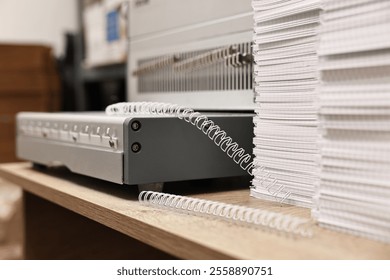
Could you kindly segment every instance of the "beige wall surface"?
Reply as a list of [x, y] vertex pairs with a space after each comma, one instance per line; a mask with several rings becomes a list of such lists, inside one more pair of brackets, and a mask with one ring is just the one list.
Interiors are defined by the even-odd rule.
[[53, 47], [57, 56], [62, 54], [64, 49], [64, 32], [72, 32], [76, 31], [78, 27], [77, 4], [77, 0], [33, 0], [0, 0], [0, 43], [24, 43], [45, 44]]

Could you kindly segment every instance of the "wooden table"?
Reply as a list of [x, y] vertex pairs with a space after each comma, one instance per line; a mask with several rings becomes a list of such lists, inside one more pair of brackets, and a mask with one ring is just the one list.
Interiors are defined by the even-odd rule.
[[[136, 187], [126, 187], [74, 174], [64, 168], [53, 168], [45, 170], [36, 170], [28, 163], [0, 164], [0, 176], [22, 187], [24, 191], [25, 223], [25, 253], [27, 258], [36, 259], [168, 259], [173, 258], [196, 259], [390, 259], [390, 245], [332, 231], [315, 226], [315, 233], [313, 238], [295, 238], [237, 225], [225, 221], [183, 214], [142, 205], [137, 201], [138, 192]], [[247, 186], [235, 189], [229, 182], [211, 180], [192, 183], [176, 183], [167, 187], [167, 192], [255, 207], [262, 207], [296, 215], [310, 217], [310, 210], [290, 206], [284, 206], [251, 198]]]

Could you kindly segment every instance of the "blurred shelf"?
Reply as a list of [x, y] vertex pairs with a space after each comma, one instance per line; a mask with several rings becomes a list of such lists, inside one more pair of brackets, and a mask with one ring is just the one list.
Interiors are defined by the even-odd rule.
[[[106, 103], [108, 99], [103, 95], [108, 93], [104, 90], [100, 91], [95, 89], [104, 88], [100, 85], [105, 83], [106, 81], [115, 82], [121, 87], [121, 91], [125, 91], [126, 85], [126, 77], [127, 67], [126, 58], [122, 57], [123, 58], [116, 57], [109, 61], [111, 62], [103, 62], [100, 64], [89, 65], [86, 60], [85, 31], [83, 13], [85, 6], [85, 0], [77, 0], [78, 10], [78, 14], [79, 30], [76, 34], [73, 47], [75, 51], [74, 59], [75, 73], [73, 78], [75, 94], [75, 111], [99, 110], [104, 109]], [[121, 101], [125, 101], [123, 96], [120, 94]], [[125, 86], [123, 90], [123, 82]], [[109, 94], [113, 94], [110, 90]], [[118, 95], [115, 99], [119, 99]]]
[[124, 64], [118, 64], [108, 65], [92, 68], [82, 68], [81, 75], [82, 79], [86, 82], [94, 82], [115, 79], [125, 79], [126, 77], [126, 64], [122, 63]]

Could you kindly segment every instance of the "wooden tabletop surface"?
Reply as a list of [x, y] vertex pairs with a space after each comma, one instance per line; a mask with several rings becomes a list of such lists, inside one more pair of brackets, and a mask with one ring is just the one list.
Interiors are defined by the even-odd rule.
[[[27, 191], [134, 238], [177, 257], [187, 259], [390, 259], [390, 245], [324, 229], [314, 225], [314, 236], [310, 238], [296, 238], [230, 223], [226, 221], [178, 213], [170, 210], [160, 209], [142, 205], [138, 201], [138, 191], [136, 187], [118, 185], [75, 174], [63, 168], [52, 168], [45, 170], [37, 170], [28, 163], [11, 163], [0, 165], [0, 176], [20, 186]], [[310, 211], [306, 209], [267, 202], [250, 197], [248, 187], [240, 181], [232, 188], [232, 182], [208, 180], [204, 181], [170, 184], [164, 191], [177, 194], [254, 207], [264, 208], [304, 217], [310, 217]]]

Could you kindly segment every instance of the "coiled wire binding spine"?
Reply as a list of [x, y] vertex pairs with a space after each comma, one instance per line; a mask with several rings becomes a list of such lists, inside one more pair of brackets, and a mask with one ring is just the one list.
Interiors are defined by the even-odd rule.
[[267, 230], [275, 231], [295, 236], [306, 237], [312, 237], [311, 225], [307, 219], [261, 209], [250, 208], [248, 207], [207, 200], [150, 191], [144, 191], [139, 194], [139, 200], [141, 204], [153, 206], [164, 209], [168, 209], [199, 216], [214, 217], [222, 218], [229, 221], [233, 221], [237, 223]]
[[[156, 206], [163, 208], [173, 209], [192, 214], [196, 214], [204, 216], [217, 217], [236, 222], [295, 235], [305, 237], [312, 237], [311, 224], [310, 220], [281, 213], [235, 205], [174, 195], [148, 191], [140, 192], [139, 199], [140, 203]], [[166, 116], [175, 116], [193, 125], [205, 134], [244, 170], [252, 175], [254, 164], [250, 155], [227, 135], [228, 134], [206, 116], [189, 108], [182, 107], [178, 105], [166, 103], [144, 102], [126, 102], [122, 103], [116, 103], [105, 108], [108, 115], [125, 115], [136, 114], [140, 115], [144, 114]]]
[[189, 108], [182, 107], [178, 105], [166, 103], [144, 102], [125, 102], [121, 103], [118, 103], [107, 106], [106, 110], [106, 114], [113, 115], [142, 114], [166, 116], [175, 116], [180, 119], [182, 119], [196, 127], [210, 138], [214, 143], [240, 166], [244, 170], [250, 175], [252, 176], [253, 164], [251, 154], [247, 153], [244, 149], [239, 147], [238, 143], [233, 141], [233, 139], [227, 135], [228, 134], [206, 116]]

